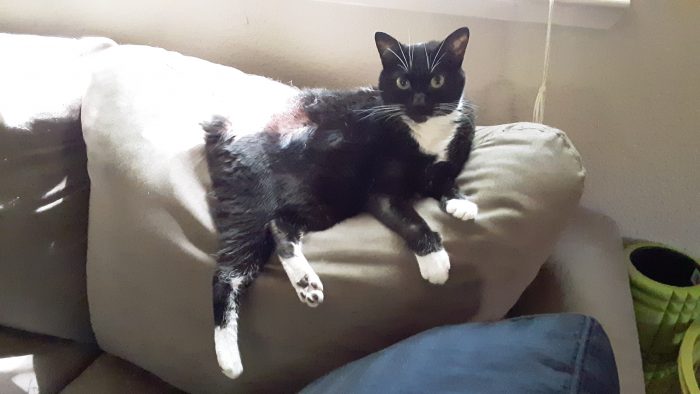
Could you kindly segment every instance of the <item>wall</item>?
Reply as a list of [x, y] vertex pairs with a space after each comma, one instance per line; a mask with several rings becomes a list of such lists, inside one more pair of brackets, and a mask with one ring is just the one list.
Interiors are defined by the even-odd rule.
[[[375, 83], [379, 65], [372, 37], [375, 30], [383, 30], [403, 39], [419, 41], [441, 37], [462, 25], [469, 25], [473, 34], [464, 65], [469, 75], [468, 94], [480, 105], [480, 124], [528, 120], [540, 77], [544, 34], [544, 25], [374, 9], [304, 0], [272, 1], [237, 0], [179, 1], [157, 0], [90, 1], [72, 0], [0, 0], [0, 31], [74, 35], [106, 35], [122, 43], [137, 43], [160, 46], [299, 85], [351, 86]], [[583, 203], [616, 219], [625, 235], [668, 242], [700, 256], [700, 72], [700, 4], [695, 0], [633, 0], [631, 10], [609, 31], [556, 26], [553, 30], [553, 56], [545, 122], [566, 130], [582, 154], [589, 174]]]

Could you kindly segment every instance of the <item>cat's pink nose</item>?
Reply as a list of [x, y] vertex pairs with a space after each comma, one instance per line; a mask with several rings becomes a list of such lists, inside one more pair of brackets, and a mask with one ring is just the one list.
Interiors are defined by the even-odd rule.
[[425, 100], [426, 98], [424, 93], [415, 93], [413, 96], [412, 104], [415, 106], [421, 106], [425, 105]]

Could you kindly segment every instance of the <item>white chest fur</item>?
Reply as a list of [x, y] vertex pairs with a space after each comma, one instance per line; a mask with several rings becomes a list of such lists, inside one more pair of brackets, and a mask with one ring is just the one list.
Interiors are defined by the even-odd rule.
[[437, 155], [439, 161], [446, 160], [447, 147], [455, 131], [456, 126], [455, 122], [459, 114], [457, 110], [446, 115], [429, 118], [426, 122], [421, 123], [417, 123], [405, 116], [401, 117], [408, 127], [412, 130], [413, 136], [418, 143], [421, 149], [426, 153]]

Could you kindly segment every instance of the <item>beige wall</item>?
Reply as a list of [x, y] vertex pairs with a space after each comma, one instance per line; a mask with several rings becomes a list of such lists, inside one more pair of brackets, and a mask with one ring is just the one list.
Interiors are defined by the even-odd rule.
[[[544, 29], [542, 25], [373, 9], [300, 0], [274, 1], [232, 0], [116, 0], [0, 0], [0, 31], [77, 35], [106, 35], [122, 43], [139, 43], [165, 47], [300, 85], [350, 86], [374, 83], [379, 68], [372, 37], [375, 30], [384, 30], [400, 38], [418, 41], [441, 37], [457, 27], [467, 24], [473, 32], [465, 66], [469, 75], [468, 93], [480, 106], [480, 124], [528, 120], [540, 76]], [[615, 218], [626, 236], [665, 241], [700, 255], [700, 35], [700, 3], [696, 0], [632, 0], [632, 7], [611, 30], [593, 30], [569, 27], [553, 28], [553, 56], [545, 121], [568, 132], [583, 156], [589, 174], [583, 203]]]

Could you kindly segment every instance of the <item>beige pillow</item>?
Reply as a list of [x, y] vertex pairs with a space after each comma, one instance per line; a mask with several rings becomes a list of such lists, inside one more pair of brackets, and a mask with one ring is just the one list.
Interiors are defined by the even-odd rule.
[[87, 242], [88, 201], [90, 188], [86, 167], [86, 154], [80, 127], [80, 101], [88, 80], [91, 54], [116, 44], [110, 40], [102, 38], [71, 39], [25, 35], [0, 34], [0, 325], [51, 335], [85, 341], [94, 341], [89, 321], [85, 280], [85, 257]]
[[325, 232], [308, 235], [304, 243], [305, 253], [324, 282], [326, 297], [322, 306], [313, 310], [300, 303], [277, 260], [270, 263], [246, 295], [241, 312], [240, 343], [245, 372], [235, 381], [221, 375], [214, 352], [211, 287], [216, 241], [206, 199], [209, 180], [203, 155], [203, 135], [199, 123], [215, 111], [228, 117], [241, 128], [261, 127], [294, 90], [276, 82], [175, 53], [146, 47], [124, 46], [105, 51], [83, 103], [82, 116], [92, 188], [89, 225], [88, 287], [91, 316], [98, 342], [105, 350], [133, 362], [187, 392], [293, 391], [329, 370], [430, 327], [450, 323], [499, 319], [511, 308], [550, 253], [557, 236], [581, 196], [584, 174], [577, 152], [562, 132], [542, 125], [524, 123], [481, 128], [477, 133], [473, 155], [458, 182], [481, 208], [478, 222], [460, 222], [439, 211], [436, 201], [422, 201], [417, 208], [433, 228], [441, 232], [452, 262], [449, 281], [443, 286], [431, 285], [421, 278], [415, 259], [397, 237], [368, 216], [355, 217]]

